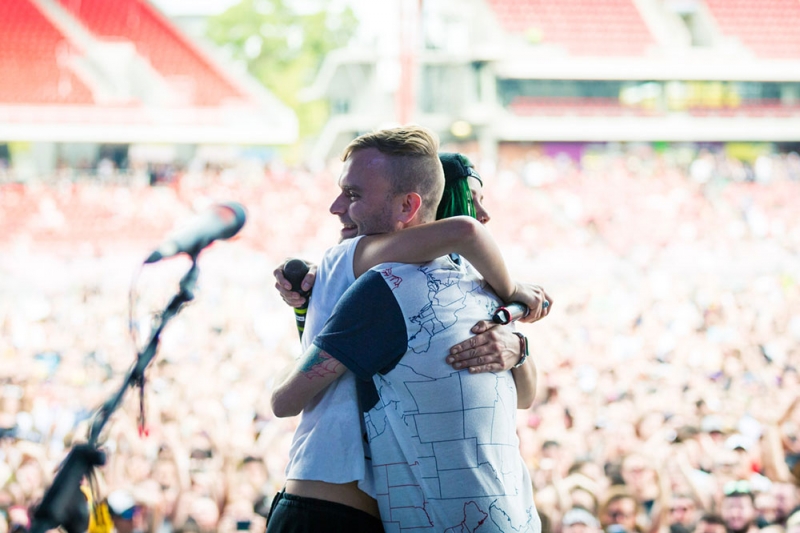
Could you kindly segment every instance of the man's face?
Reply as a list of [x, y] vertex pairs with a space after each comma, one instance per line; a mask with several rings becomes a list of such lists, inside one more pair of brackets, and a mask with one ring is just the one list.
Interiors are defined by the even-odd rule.
[[751, 498], [747, 495], [734, 495], [723, 498], [720, 509], [720, 513], [724, 521], [729, 532], [737, 532], [747, 530], [755, 517], [755, 509]]
[[777, 505], [775, 497], [772, 493], [766, 492], [756, 494], [755, 503], [756, 514], [765, 520], [770, 523], [775, 523], [777, 516]]
[[628, 497], [624, 497], [616, 500], [608, 504], [605, 514], [604, 521], [605, 525], [614, 524], [618, 524], [623, 526], [627, 532], [634, 531], [636, 522], [636, 504], [634, 500]]
[[788, 516], [792, 509], [796, 507], [798, 503], [798, 494], [797, 489], [792, 483], [782, 482], [774, 482], [772, 485], [772, 493], [774, 497], [774, 501], [778, 519], [785, 520]]
[[373, 147], [353, 152], [344, 164], [338, 183], [341, 191], [330, 207], [330, 212], [339, 217], [342, 224], [341, 241], [360, 235], [387, 233], [400, 229], [393, 216], [395, 206], [387, 177], [387, 164], [386, 157]]
[[693, 524], [695, 520], [696, 507], [692, 499], [683, 497], [679, 497], [674, 499], [670, 507], [669, 524], [680, 524], [685, 526], [689, 526]]

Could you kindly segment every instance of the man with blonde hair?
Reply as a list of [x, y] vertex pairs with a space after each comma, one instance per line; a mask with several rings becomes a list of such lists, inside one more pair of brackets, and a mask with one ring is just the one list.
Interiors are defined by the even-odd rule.
[[[363, 411], [381, 519], [387, 528], [411, 528], [438, 531], [457, 526], [473, 528], [489, 520], [494, 530], [540, 531], [539, 520], [532, 498], [530, 478], [520, 456], [514, 420], [518, 398], [511, 372], [484, 373], [455, 371], [443, 361], [452, 344], [469, 336], [471, 327], [500, 303], [470, 265], [448, 255], [423, 264], [388, 263], [369, 270], [353, 283], [355, 275], [322, 277], [323, 272], [337, 270], [328, 252], [319, 269], [317, 283], [326, 281], [326, 290], [320, 300], [317, 285], [311, 303], [331, 310], [324, 297], [332, 284], [352, 284], [332, 314], [310, 312], [304, 335], [305, 355], [273, 392], [272, 403], [276, 416], [292, 416], [302, 411], [305, 417], [346, 380], [354, 378], [359, 401], [348, 404]], [[365, 235], [383, 234], [433, 223], [444, 182], [437, 154], [437, 143], [419, 142], [410, 156], [403, 141], [398, 148], [397, 137], [422, 141], [427, 136], [421, 128], [410, 131], [377, 132], [358, 138], [345, 151], [345, 163], [339, 183], [342, 192], [330, 209], [342, 219], [342, 243], [333, 250], [336, 264], [344, 263], [346, 273]], [[352, 462], [353, 453], [329, 453], [328, 461]], [[506, 284], [498, 292], [509, 298], [521, 291]], [[297, 491], [290, 469], [285, 494]], [[368, 471], [357, 485], [367, 494]], [[310, 319], [313, 313], [320, 322], [331, 316], [322, 329]], [[542, 317], [541, 300], [535, 316]], [[472, 219], [479, 232], [486, 231]], [[434, 173], [421, 170], [435, 166]]]
[[[329, 387], [305, 407], [291, 445], [284, 490], [275, 497], [268, 522], [268, 533], [311, 532], [383, 531], [372, 483], [372, 471], [367, 461], [360, 413], [355, 396], [355, 376], [349, 373]], [[444, 183], [443, 171], [438, 158], [438, 141], [427, 129], [414, 126], [374, 131], [354, 139], [345, 149], [342, 156], [344, 163], [340, 179], [341, 192], [329, 209], [341, 219], [340, 244], [327, 251], [317, 271], [313, 298], [309, 299], [302, 340], [303, 349], [307, 349], [327, 320], [340, 297], [356, 279], [353, 263], [359, 236], [395, 231], [394, 220], [405, 207], [394, 200], [411, 191], [425, 191], [425, 197], [434, 199], [423, 202], [422, 211], [434, 214]]]

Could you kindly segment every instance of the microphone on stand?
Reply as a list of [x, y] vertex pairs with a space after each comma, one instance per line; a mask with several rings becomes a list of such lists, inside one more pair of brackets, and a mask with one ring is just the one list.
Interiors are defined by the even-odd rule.
[[29, 530], [32, 533], [44, 533], [61, 525], [69, 533], [83, 533], [88, 529], [90, 522], [88, 503], [80, 489], [82, 479], [86, 476], [90, 476], [95, 468], [106, 464], [106, 456], [104, 452], [96, 448], [91, 444], [79, 444], [74, 446], [63, 462], [51, 485], [45, 493], [40, 503], [33, 509], [31, 526]]
[[145, 264], [154, 263], [181, 253], [186, 253], [194, 258], [198, 253], [217, 239], [227, 239], [237, 234], [243, 226], [246, 220], [246, 210], [240, 203], [230, 202], [216, 205], [203, 214], [198, 215], [184, 228], [176, 232], [169, 237], [145, 260]]
[[305, 324], [305, 320], [311, 292], [302, 290], [301, 285], [303, 279], [309, 271], [309, 266], [302, 259], [292, 259], [285, 264], [283, 270], [283, 275], [291, 285], [291, 290], [296, 292], [307, 299], [302, 306], [294, 309], [297, 329], [301, 339], [303, 335]]

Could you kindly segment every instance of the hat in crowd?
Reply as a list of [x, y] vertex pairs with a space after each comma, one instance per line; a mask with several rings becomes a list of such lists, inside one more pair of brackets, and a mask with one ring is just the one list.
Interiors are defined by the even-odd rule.
[[107, 498], [107, 504], [112, 515], [127, 520], [132, 519], [135, 510], [136, 502], [132, 495], [127, 491], [120, 489], [110, 493]]
[[753, 442], [759, 439], [763, 433], [763, 429], [761, 423], [753, 417], [749, 415], [745, 415], [737, 422], [737, 429], [739, 433]]
[[583, 524], [595, 528], [599, 528], [600, 524], [599, 520], [594, 515], [584, 508], [578, 507], [573, 507], [565, 513], [562, 519], [562, 526], [570, 526], [576, 524]]
[[701, 430], [706, 433], [719, 432], [723, 432], [723, 425], [722, 421], [720, 417], [715, 415], [707, 415], [702, 419], [701, 426]]
[[725, 441], [725, 448], [731, 450], [740, 450], [749, 451], [752, 443], [748, 438], [741, 434], [737, 433], [729, 436]]

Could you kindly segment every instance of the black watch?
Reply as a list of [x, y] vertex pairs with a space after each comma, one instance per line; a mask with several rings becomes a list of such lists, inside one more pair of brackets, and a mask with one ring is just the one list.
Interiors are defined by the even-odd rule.
[[521, 333], [516, 331], [512, 333], [517, 336], [518, 336], [520, 344], [521, 356], [517, 364], [514, 365], [513, 368], [518, 368], [522, 366], [526, 361], [529, 355], [529, 350], [527, 337]]

